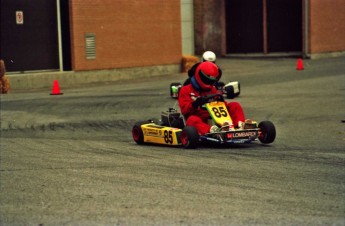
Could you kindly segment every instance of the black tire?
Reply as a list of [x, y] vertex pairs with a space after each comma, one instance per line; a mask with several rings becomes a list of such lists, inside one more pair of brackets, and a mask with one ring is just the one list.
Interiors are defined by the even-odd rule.
[[232, 86], [226, 86], [225, 89], [226, 95], [228, 99], [232, 99], [235, 98], [234, 87]]
[[276, 131], [275, 127], [273, 123], [269, 121], [261, 121], [258, 126], [260, 130], [260, 134], [258, 138], [259, 139], [261, 143], [267, 144], [272, 143], [275, 139], [276, 135]]
[[132, 130], [132, 136], [134, 140], [137, 144], [142, 144], [144, 143], [144, 139], [143, 130], [142, 131], [141, 125], [146, 124], [151, 122], [149, 121], [145, 121], [141, 122], [137, 122], [133, 127]]
[[180, 135], [181, 142], [183, 147], [187, 149], [193, 149], [197, 148], [197, 147], [199, 140], [199, 135], [195, 127], [191, 126], [185, 126]]
[[172, 98], [176, 98], [178, 97], [173, 97], [172, 86], [181, 86], [181, 83], [177, 82], [173, 82], [175, 83], [171, 83], [170, 86], [170, 95]]

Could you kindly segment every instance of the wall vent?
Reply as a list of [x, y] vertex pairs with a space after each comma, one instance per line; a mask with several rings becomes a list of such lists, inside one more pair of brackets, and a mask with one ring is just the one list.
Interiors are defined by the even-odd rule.
[[93, 33], [85, 33], [85, 49], [86, 59], [96, 59], [96, 41], [95, 34]]

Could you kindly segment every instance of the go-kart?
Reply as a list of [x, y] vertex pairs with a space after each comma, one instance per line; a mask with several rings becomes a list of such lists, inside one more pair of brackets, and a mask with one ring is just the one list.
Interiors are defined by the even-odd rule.
[[219, 130], [201, 135], [200, 136], [195, 127], [191, 126], [185, 126], [184, 116], [175, 109], [171, 108], [167, 111], [162, 113], [160, 121], [156, 123], [152, 120], [149, 120], [138, 122], [132, 127], [132, 134], [134, 141], [138, 144], [151, 143], [168, 145], [179, 146], [192, 149], [197, 148], [201, 143], [226, 144], [237, 144], [250, 143], [258, 139], [261, 143], [266, 144], [272, 143], [275, 139], [276, 135], [275, 125], [269, 121], [263, 121], [258, 124], [253, 121], [247, 124], [246, 123], [240, 128], [222, 128], [225, 122], [232, 122], [224, 101], [223, 95], [219, 94], [207, 96], [208, 101], [204, 106], [210, 114], [210, 122], [219, 127]]
[[[232, 81], [226, 84], [224, 82], [220, 81], [216, 83], [215, 86], [219, 92], [221, 94], [225, 96], [229, 99], [232, 99], [240, 95], [240, 83], [237, 81]], [[187, 83], [188, 85], [188, 78], [187, 81], [182, 85], [180, 82], [174, 82], [170, 84], [170, 96], [173, 98], [177, 99], [178, 97], [179, 92], [182, 86], [186, 84]]]

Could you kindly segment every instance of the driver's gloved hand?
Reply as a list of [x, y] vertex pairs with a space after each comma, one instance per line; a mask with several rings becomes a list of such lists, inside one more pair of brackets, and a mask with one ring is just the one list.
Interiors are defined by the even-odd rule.
[[192, 105], [194, 108], [198, 108], [198, 107], [203, 105], [207, 103], [208, 103], [208, 99], [205, 97], [198, 97], [192, 104]]

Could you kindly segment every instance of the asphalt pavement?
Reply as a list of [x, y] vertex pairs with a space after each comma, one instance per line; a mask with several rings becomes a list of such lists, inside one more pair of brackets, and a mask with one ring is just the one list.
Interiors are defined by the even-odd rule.
[[195, 150], [153, 145], [138, 145], [132, 140], [131, 129], [135, 122], [160, 117], [161, 112], [176, 105], [176, 100], [169, 97], [169, 85], [173, 82], [183, 82], [186, 77], [184, 73], [164, 73], [160, 75], [127, 78], [108, 82], [104, 81], [78, 84], [60, 82], [62, 95], [50, 95], [52, 86], [36, 88], [29, 87], [11, 90], [8, 95], [1, 95], [0, 166], [0, 225], [195, 225], [329, 225], [344, 226], [345, 219], [345, 58], [335, 58], [311, 60], [303, 60], [304, 70], [296, 70], [297, 59], [285, 58], [263, 59], [244, 59], [224, 58], [217, 61], [223, 72], [222, 82], [239, 81], [241, 85], [240, 96], [229, 101], [238, 101], [244, 109], [246, 117], [259, 121], [268, 120], [273, 122], [277, 131], [276, 141], [268, 146], [258, 142], [248, 145], [236, 145], [228, 147], [202, 146]]

